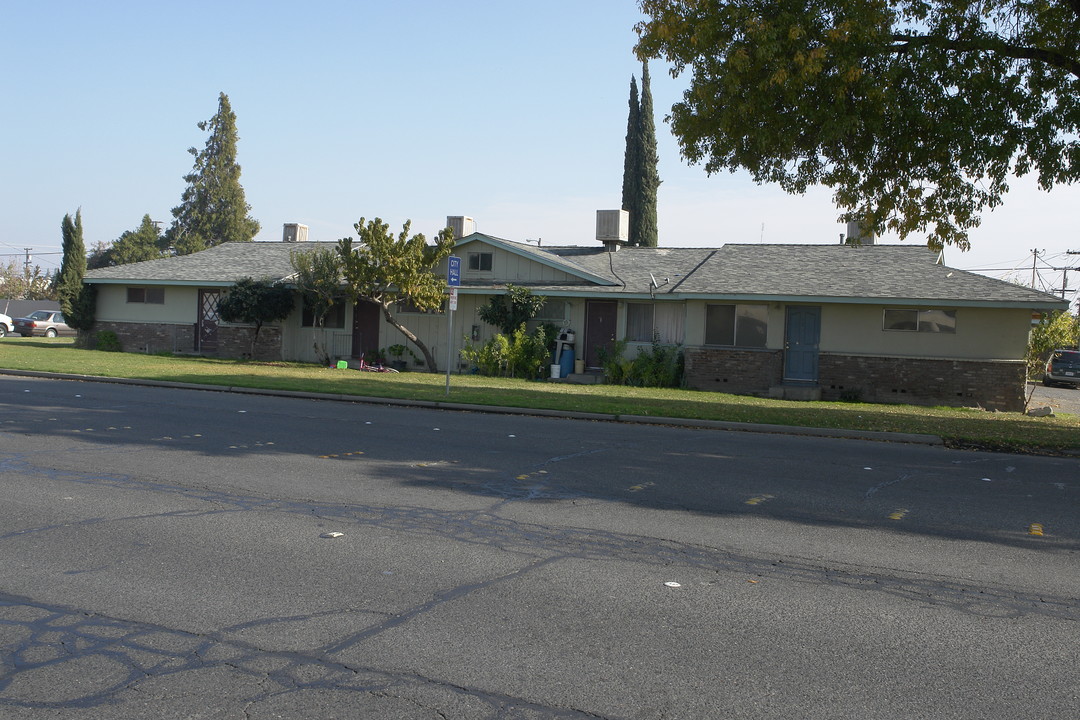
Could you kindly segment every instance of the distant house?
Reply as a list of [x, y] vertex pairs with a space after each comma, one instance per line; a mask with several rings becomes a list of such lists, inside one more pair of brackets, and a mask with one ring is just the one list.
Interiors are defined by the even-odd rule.
[[[923, 246], [729, 244], [714, 248], [629, 248], [599, 220], [597, 245], [542, 247], [471, 231], [469, 219], [455, 218], [462, 233], [454, 254], [462, 258], [462, 281], [450, 339], [445, 314], [416, 312], [405, 303], [396, 309], [406, 326], [423, 338], [441, 363], [449, 354], [456, 360], [468, 342], [483, 342], [497, 331], [480, 320], [477, 309], [512, 283], [548, 298], [539, 319], [576, 332], [576, 351], [589, 367], [599, 366], [598, 349], [626, 339], [631, 355], [655, 341], [684, 347], [687, 383], [690, 388], [778, 397], [848, 399], [1020, 410], [1024, 406], [1025, 356], [1032, 312], [1067, 308], [1066, 302], [1048, 294], [942, 265], [940, 255]], [[337, 244], [295, 241], [304, 234], [286, 232], [291, 241], [224, 244], [195, 254], [89, 271], [85, 280], [98, 286], [97, 329], [115, 331], [126, 351], [168, 351], [239, 357], [250, 350], [248, 329], [219, 321], [215, 302], [237, 280], [246, 276], [289, 281], [290, 253]], [[351, 358], [406, 341], [383, 320], [375, 305], [343, 303], [327, 322], [326, 344], [334, 357]], [[298, 301], [294, 313], [281, 324], [261, 330], [256, 356], [267, 359], [316, 361], [311, 318]]]

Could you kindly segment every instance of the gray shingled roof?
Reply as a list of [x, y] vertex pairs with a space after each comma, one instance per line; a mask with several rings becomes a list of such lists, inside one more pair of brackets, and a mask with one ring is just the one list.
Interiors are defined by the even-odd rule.
[[[938, 254], [923, 246], [897, 245], [802, 245], [730, 244], [717, 248], [623, 248], [613, 254], [600, 247], [546, 248], [598, 275], [616, 279], [620, 286], [591, 288], [593, 293], [648, 295], [653, 277], [659, 286], [651, 293], [656, 297], [694, 297], [788, 301], [860, 302], [868, 300], [890, 303], [922, 302], [955, 305], [1003, 305], [1017, 307], [1065, 307], [1064, 301], [1043, 292], [938, 264]], [[550, 286], [532, 288], [537, 292], [557, 293], [565, 288]]]
[[197, 285], [229, 285], [244, 277], [260, 279], [281, 279], [293, 274], [290, 258], [292, 252], [333, 248], [338, 244], [334, 242], [233, 242], [219, 245], [197, 253], [92, 270], [86, 273], [85, 278], [89, 282]]
[[837, 245], [726, 245], [675, 290], [681, 293], [744, 295], [841, 299], [926, 300], [955, 303], [968, 302], [1012, 303], [1044, 305], [1057, 299], [1039, 291], [938, 264], [938, 255], [921, 246], [879, 245], [853, 246]]
[[[655, 297], [779, 301], [916, 303], [976, 306], [983, 305], [1040, 308], [1065, 308], [1065, 302], [1054, 296], [1017, 285], [937, 264], [938, 255], [921, 246], [899, 245], [848, 246], [844, 245], [815, 245], [731, 244], [716, 248], [647, 248], [625, 247], [612, 254], [600, 246], [538, 247], [478, 234], [462, 239], [461, 244], [477, 239], [491, 241], [581, 278], [578, 283], [530, 286], [535, 292], [556, 295], [572, 295], [649, 297], [652, 275], [660, 287], [651, 289]], [[88, 282], [226, 286], [243, 277], [279, 279], [292, 275], [290, 256], [293, 251], [332, 248], [336, 243], [251, 242], [223, 244], [199, 253], [90, 271], [85, 275]]]

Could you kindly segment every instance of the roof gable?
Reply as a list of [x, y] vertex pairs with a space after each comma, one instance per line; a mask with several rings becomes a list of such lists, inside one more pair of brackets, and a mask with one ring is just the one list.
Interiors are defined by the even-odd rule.
[[536, 247], [476, 232], [457, 240], [455, 244], [455, 250], [478, 242], [482, 242], [493, 246], [536, 263], [559, 270], [586, 282], [602, 285], [618, 285], [610, 277], [596, 274], [574, 262], [566, 260], [544, 248]]

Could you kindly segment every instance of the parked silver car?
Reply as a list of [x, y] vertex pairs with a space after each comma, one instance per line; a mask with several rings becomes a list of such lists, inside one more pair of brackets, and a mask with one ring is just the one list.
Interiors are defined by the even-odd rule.
[[1043, 381], [1045, 386], [1058, 385], [1069, 385], [1080, 388], [1080, 350], [1058, 349], [1053, 351], [1046, 365]]
[[66, 324], [63, 314], [56, 310], [37, 310], [22, 318], [16, 318], [13, 323], [15, 332], [24, 337], [28, 337], [36, 335], [48, 337], [55, 337], [59, 335], [76, 335], [75, 331]]

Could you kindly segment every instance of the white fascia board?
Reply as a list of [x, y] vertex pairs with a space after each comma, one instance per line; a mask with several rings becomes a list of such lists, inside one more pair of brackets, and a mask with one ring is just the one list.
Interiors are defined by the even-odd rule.
[[1022, 301], [1016, 300], [1004, 301], [938, 298], [886, 298], [864, 297], [806, 296], [732, 294], [682, 294], [682, 299], [711, 300], [730, 302], [772, 302], [794, 304], [886, 305], [891, 306], [998, 308], [1005, 309], [1023, 309], [1053, 307], [1066, 308], [1066, 301]]
[[185, 287], [232, 287], [237, 281], [192, 281], [126, 278], [84, 278], [84, 284], [119, 285], [160, 286]]

